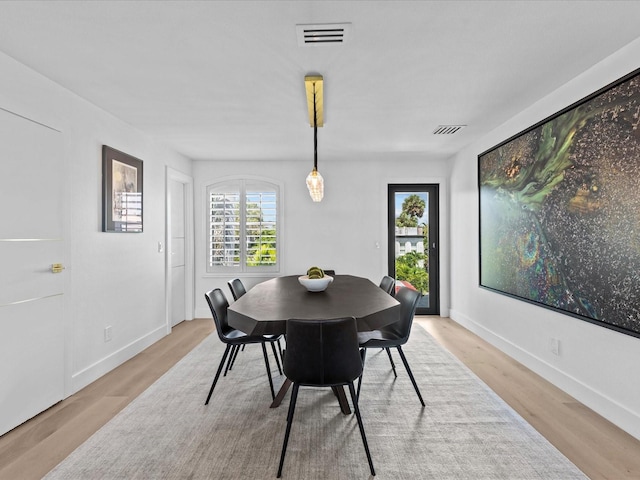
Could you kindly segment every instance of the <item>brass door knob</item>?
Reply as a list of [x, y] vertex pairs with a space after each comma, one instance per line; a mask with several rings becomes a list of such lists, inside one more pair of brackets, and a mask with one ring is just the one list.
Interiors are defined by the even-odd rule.
[[66, 268], [60, 263], [56, 263], [51, 265], [51, 272], [54, 273], [60, 273]]

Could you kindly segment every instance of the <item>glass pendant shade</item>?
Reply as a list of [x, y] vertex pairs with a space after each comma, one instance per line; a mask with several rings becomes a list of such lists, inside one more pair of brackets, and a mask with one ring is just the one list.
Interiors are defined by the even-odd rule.
[[314, 168], [311, 173], [307, 176], [306, 181], [307, 186], [311, 197], [314, 202], [319, 202], [323, 199], [324, 187], [324, 183], [323, 178], [314, 166]]

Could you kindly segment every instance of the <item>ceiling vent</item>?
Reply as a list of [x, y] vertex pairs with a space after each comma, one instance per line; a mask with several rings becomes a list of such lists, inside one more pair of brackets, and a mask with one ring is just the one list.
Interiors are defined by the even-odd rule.
[[435, 135], [449, 135], [457, 133], [457, 132], [462, 129], [467, 125], [439, 125], [432, 133]]
[[338, 23], [336, 24], [318, 24], [296, 25], [296, 31], [299, 46], [322, 46], [338, 45], [346, 43], [351, 30], [351, 23]]

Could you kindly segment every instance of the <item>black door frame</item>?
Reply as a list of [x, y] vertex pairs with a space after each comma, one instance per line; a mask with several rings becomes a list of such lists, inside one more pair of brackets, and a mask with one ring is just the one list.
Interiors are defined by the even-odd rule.
[[429, 308], [419, 306], [415, 313], [421, 315], [440, 315], [439, 260], [439, 184], [407, 184], [402, 184], [388, 184], [387, 198], [388, 206], [387, 216], [388, 258], [388, 275], [395, 278], [395, 194], [405, 192], [427, 192], [429, 200], [428, 207], [429, 240], [428, 245], [429, 263], [428, 267], [429, 275]]

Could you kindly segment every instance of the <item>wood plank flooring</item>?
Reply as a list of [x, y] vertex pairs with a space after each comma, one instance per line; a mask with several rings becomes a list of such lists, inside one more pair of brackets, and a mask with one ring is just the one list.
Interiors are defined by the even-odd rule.
[[640, 479], [640, 442], [527, 368], [451, 320], [438, 317], [416, 317], [418, 323], [422, 326], [441, 344], [458, 358], [551, 443], [593, 480], [625, 480]]
[[83, 389], [20, 426], [0, 437], [0, 480], [35, 480], [41, 478], [174, 365], [214, 330], [212, 319], [198, 319], [178, 324], [171, 333], [136, 356]]
[[[417, 322], [472, 370], [499, 395], [593, 480], [628, 480], [640, 478], [640, 441], [635, 439], [470, 332], [449, 319], [437, 317], [416, 317]], [[209, 318], [180, 323], [171, 334], [92, 384], [0, 438], [0, 480], [24, 480], [39, 479], [82, 443], [213, 331], [213, 323]]]

